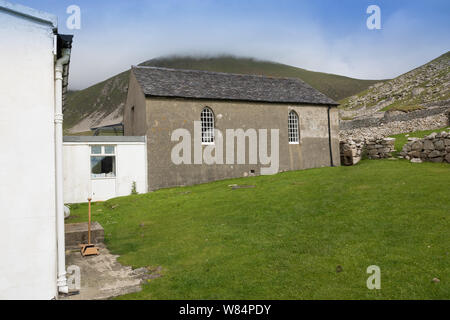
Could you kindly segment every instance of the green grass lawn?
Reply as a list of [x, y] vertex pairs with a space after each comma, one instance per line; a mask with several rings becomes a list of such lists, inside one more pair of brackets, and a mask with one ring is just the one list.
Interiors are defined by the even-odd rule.
[[[317, 169], [282, 173], [277, 175], [236, 179], [189, 187], [166, 189], [151, 193], [120, 198], [93, 205], [94, 220], [99, 221], [105, 229], [105, 240], [111, 252], [121, 255], [119, 262], [135, 267], [162, 266], [163, 276], [144, 285], [142, 292], [121, 297], [125, 299], [450, 299], [450, 165], [429, 163], [414, 164], [401, 160], [364, 160], [355, 166]], [[366, 268], [374, 264], [381, 268], [381, 290], [368, 290]], [[86, 221], [87, 204], [73, 206], [69, 222]], [[255, 188], [231, 190], [230, 184], [255, 185]], [[336, 272], [336, 266], [342, 266], [343, 272]], [[431, 282], [434, 277], [441, 279], [439, 283]]]
[[426, 136], [434, 132], [450, 131], [450, 127], [445, 127], [443, 128], [431, 130], [418, 131], [409, 133], [404, 133], [390, 136], [396, 138], [395, 147], [396, 151], [399, 152], [402, 150], [403, 146], [407, 143], [407, 139], [410, 137], [424, 138]]

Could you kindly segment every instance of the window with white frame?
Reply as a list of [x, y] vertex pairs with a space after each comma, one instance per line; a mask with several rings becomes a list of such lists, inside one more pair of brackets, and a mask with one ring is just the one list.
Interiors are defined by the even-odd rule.
[[288, 129], [289, 143], [292, 144], [298, 144], [299, 142], [299, 119], [297, 114], [294, 110], [289, 112], [288, 125]]
[[90, 158], [91, 162], [91, 178], [114, 178], [116, 175], [115, 150], [115, 146], [109, 145], [92, 145], [91, 148], [91, 154]]
[[214, 115], [211, 109], [207, 107], [206, 107], [202, 110], [201, 115], [201, 120], [202, 140], [202, 144], [213, 144], [214, 142]]

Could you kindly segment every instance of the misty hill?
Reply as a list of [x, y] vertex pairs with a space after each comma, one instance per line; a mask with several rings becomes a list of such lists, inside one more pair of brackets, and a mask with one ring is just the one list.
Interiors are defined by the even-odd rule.
[[[222, 72], [263, 75], [277, 77], [288, 77], [299, 78], [330, 97], [337, 101], [362, 91], [380, 81], [372, 80], [362, 80], [331, 74], [310, 71], [283, 64], [247, 58], [241, 58], [230, 56], [206, 57], [199, 58], [182, 56], [173, 56], [149, 60], [140, 65], [149, 66]], [[129, 71], [126, 71], [88, 88], [70, 94], [64, 108], [65, 128], [71, 128], [70, 132], [79, 132], [88, 131], [91, 127], [110, 124], [121, 120], [124, 105], [127, 93]]]
[[389, 110], [406, 112], [425, 108], [438, 102], [442, 102], [450, 99], [450, 51], [427, 63], [394, 79], [387, 81], [374, 84], [367, 89], [357, 94], [340, 101], [341, 117], [344, 119], [350, 119], [363, 116], [367, 116], [379, 114]]

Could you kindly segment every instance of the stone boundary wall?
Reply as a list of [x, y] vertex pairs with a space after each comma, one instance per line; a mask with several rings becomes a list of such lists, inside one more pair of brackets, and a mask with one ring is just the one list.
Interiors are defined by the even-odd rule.
[[348, 139], [344, 141], [340, 141], [340, 149], [341, 165], [343, 165], [348, 166], [357, 164], [361, 159], [362, 158], [364, 142], [360, 140], [356, 140]]
[[392, 154], [395, 150], [395, 138], [386, 138], [380, 139], [372, 138], [365, 141], [365, 146], [367, 153], [368, 159], [379, 159], [388, 158], [392, 157]]
[[349, 130], [368, 127], [373, 127], [378, 126], [383, 118], [379, 117], [369, 117], [365, 118], [352, 120], [340, 120], [340, 122], [339, 126], [340, 130]]
[[405, 144], [400, 154], [400, 156], [412, 162], [418, 162], [429, 161], [439, 163], [445, 162], [450, 164], [450, 130], [448, 133], [444, 131], [440, 133], [433, 133], [422, 139], [416, 138], [408, 138], [409, 143]]
[[375, 138], [370, 138], [366, 140], [362, 140], [356, 139], [355, 140], [349, 139], [340, 142], [341, 164], [346, 166], [353, 165], [357, 164], [362, 158], [365, 153], [369, 159], [377, 159], [390, 158], [395, 150], [395, 138], [383, 138], [379, 139]]
[[384, 124], [383, 123], [378, 127], [369, 127], [347, 130], [340, 130], [339, 134], [340, 140], [353, 139], [360, 139], [364, 140], [373, 137], [381, 138], [396, 134], [401, 134], [401, 133], [442, 128], [450, 125], [448, 117], [444, 112], [436, 115], [423, 118], [414, 119], [409, 121], [395, 121]]
[[446, 100], [446, 104], [442, 106], [436, 106], [430, 107], [426, 109], [408, 112], [385, 112], [383, 117], [368, 117], [359, 119], [351, 120], [340, 120], [340, 130], [350, 130], [362, 128], [373, 127], [377, 127], [382, 124], [386, 124], [391, 122], [400, 121], [410, 121], [416, 119], [426, 118], [432, 116], [443, 114], [447, 116], [448, 120], [450, 116], [450, 103]]

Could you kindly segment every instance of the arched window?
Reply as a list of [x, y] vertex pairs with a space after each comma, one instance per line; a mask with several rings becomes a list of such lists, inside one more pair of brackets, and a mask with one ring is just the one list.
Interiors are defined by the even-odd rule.
[[288, 125], [288, 129], [289, 143], [292, 144], [298, 144], [299, 142], [299, 119], [297, 114], [294, 110], [289, 112]]
[[202, 110], [201, 114], [201, 118], [202, 140], [202, 144], [213, 144], [214, 142], [214, 115], [211, 109], [207, 107], [206, 107]]

